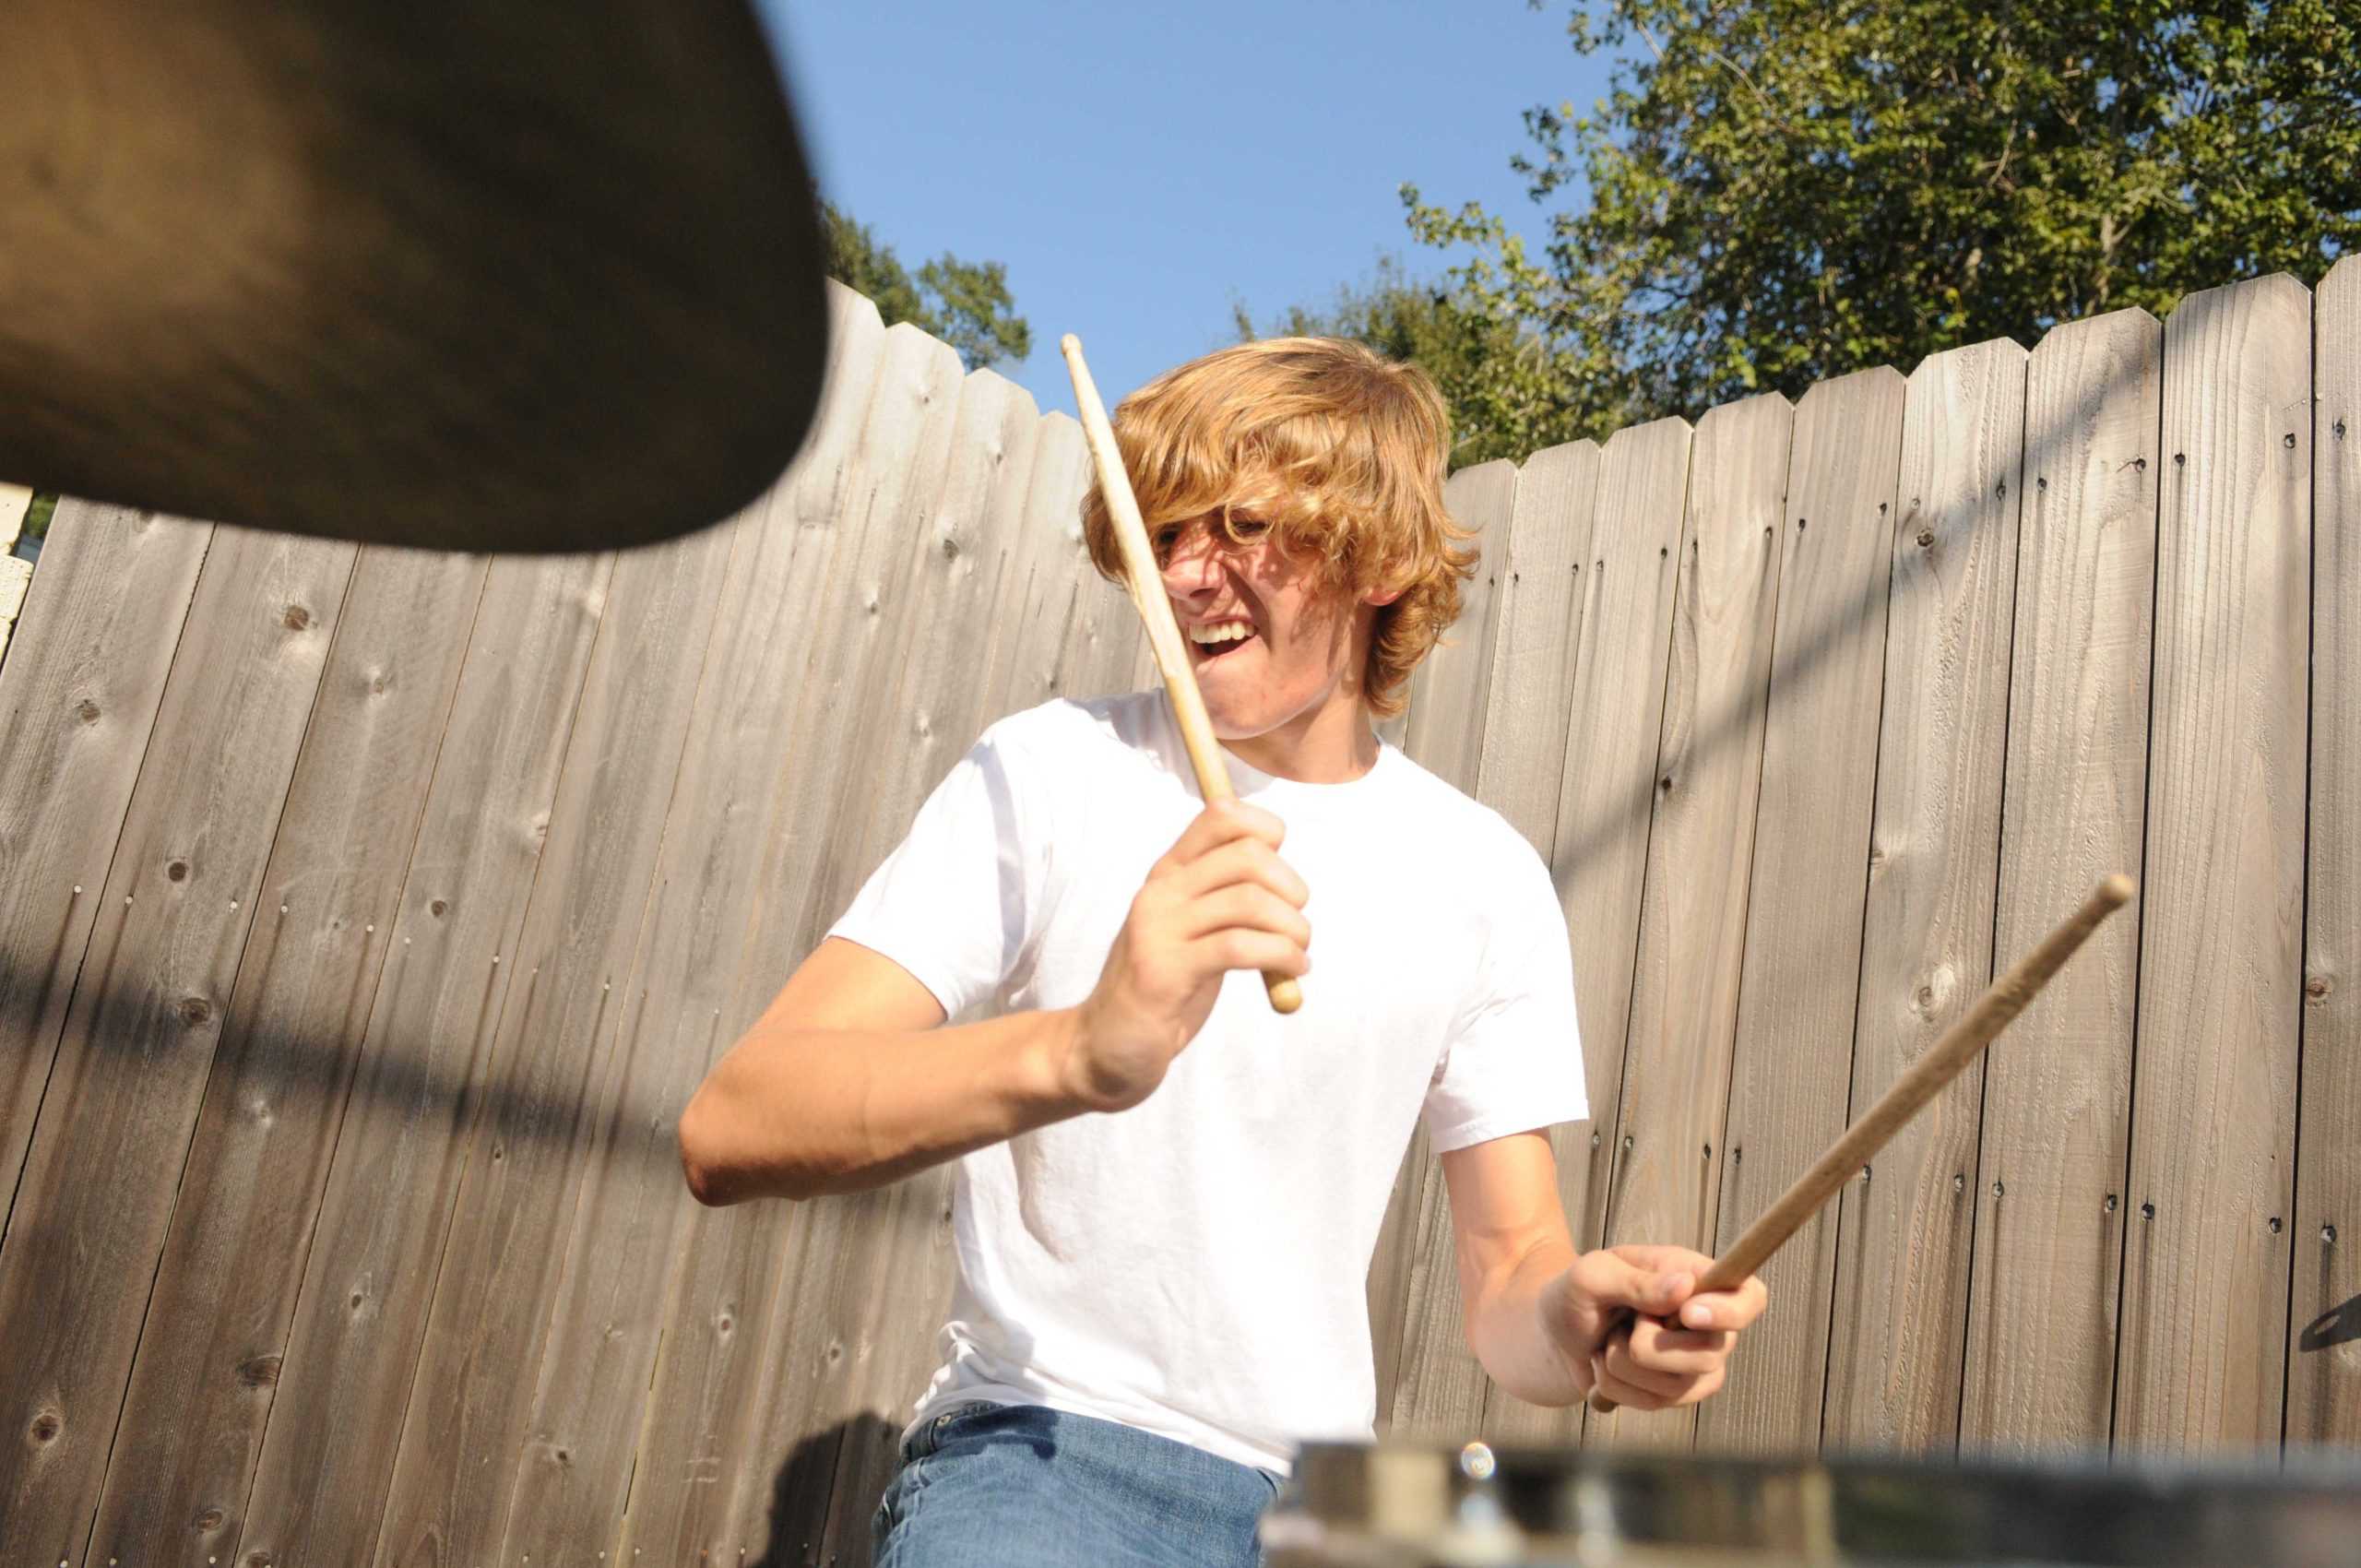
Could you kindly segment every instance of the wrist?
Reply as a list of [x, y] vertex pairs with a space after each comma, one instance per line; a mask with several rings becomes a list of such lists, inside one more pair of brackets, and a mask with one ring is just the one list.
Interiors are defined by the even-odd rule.
[[1038, 1027], [1026, 1035], [1026, 1049], [1019, 1053], [1014, 1091], [1022, 1118], [1030, 1125], [1040, 1125], [1098, 1109], [1075, 1087], [1074, 1066], [1086, 1025], [1081, 1007], [1043, 1010], [1035, 1015]]

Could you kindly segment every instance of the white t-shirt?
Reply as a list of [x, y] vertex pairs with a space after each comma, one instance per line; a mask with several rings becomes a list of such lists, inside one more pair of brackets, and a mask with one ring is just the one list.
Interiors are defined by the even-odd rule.
[[[961, 1400], [1037, 1404], [1121, 1422], [1282, 1473], [1298, 1441], [1370, 1436], [1376, 1400], [1364, 1281], [1395, 1173], [1419, 1115], [1438, 1153], [1586, 1115], [1566, 927], [1547, 868], [1509, 824], [1387, 745], [1360, 779], [1325, 786], [1275, 778], [1229, 758], [1233, 787], [1287, 825], [1280, 854], [1308, 884], [1311, 967], [1297, 1015], [1274, 1015], [1255, 974], [1230, 974], [1205, 1026], [1144, 1103], [1119, 1113], [1081, 1115], [967, 1155], [956, 1164], [954, 1229], [959, 1274], [940, 1369], [916, 1408], [919, 1420]], [[911, 830], [831, 932], [890, 957], [923, 983], [953, 1017], [981, 1003], [1006, 1011], [1066, 1007], [1087, 998], [1147, 871], [1203, 808], [1165, 697], [1157, 691], [1086, 703], [1053, 702], [994, 724], [923, 805]]]

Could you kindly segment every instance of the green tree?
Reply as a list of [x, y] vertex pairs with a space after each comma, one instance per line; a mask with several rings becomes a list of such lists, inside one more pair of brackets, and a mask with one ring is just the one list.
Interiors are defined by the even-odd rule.
[[1554, 212], [1539, 255], [1477, 204], [1449, 210], [1403, 188], [1412, 233], [1458, 255], [1433, 305], [1470, 357], [1431, 362], [1477, 453], [1496, 456], [1773, 389], [1796, 397], [1817, 379], [2007, 335], [2029, 346], [2053, 324], [2130, 305], [2165, 314], [2184, 292], [2283, 269], [2309, 282], [2361, 237], [2361, 8], [2348, 0], [2224, 0], [2203, 5], [2100, 0], [1598, 0], [1568, 26], [1575, 51], [1618, 53], [1609, 96], [1583, 115], [1567, 104], [1526, 112], [1532, 148], [1513, 160], [1538, 203], [1582, 183], [1589, 204]]
[[1027, 321], [1016, 315], [1002, 262], [967, 263], [948, 253], [921, 266], [914, 279], [889, 246], [832, 203], [823, 200], [821, 209], [829, 247], [829, 275], [872, 299], [888, 326], [906, 321], [954, 346], [969, 370], [1027, 356], [1030, 340]]

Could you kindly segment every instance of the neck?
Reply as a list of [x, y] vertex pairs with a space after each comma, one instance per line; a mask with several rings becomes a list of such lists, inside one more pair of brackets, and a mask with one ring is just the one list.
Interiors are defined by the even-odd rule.
[[1358, 778], [1376, 765], [1380, 743], [1356, 692], [1338, 691], [1328, 699], [1261, 735], [1222, 741], [1223, 747], [1259, 771], [1275, 777], [1307, 783], [1344, 783]]

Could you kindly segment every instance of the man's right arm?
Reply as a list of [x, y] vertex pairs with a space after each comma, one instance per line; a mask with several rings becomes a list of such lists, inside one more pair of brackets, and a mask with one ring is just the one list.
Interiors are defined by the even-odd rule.
[[853, 942], [831, 937], [801, 966], [762, 1017], [713, 1068], [680, 1117], [678, 1134], [686, 1181], [700, 1202], [720, 1206], [760, 1196], [805, 1197], [873, 1187], [1077, 1113], [1120, 1110], [1144, 1099], [1206, 1020], [1225, 974], [1237, 968], [1305, 974], [1310, 930], [1300, 915], [1307, 890], [1275, 853], [1284, 828], [1271, 814], [1232, 802], [1204, 811], [1148, 873], [1091, 996], [1078, 1007], [1019, 1013], [948, 1028], [941, 1003], [901, 965]]

